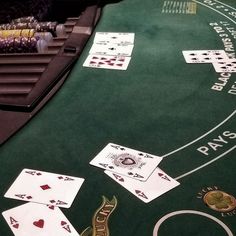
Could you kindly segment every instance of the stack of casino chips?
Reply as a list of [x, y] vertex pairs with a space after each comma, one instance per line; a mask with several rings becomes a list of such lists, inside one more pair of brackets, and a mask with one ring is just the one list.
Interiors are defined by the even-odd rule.
[[0, 53], [29, 53], [42, 52], [46, 52], [47, 50], [47, 46], [48, 44], [46, 40], [41, 38], [39, 34], [36, 34], [35, 30], [31, 29], [23, 29], [21, 30], [0, 30]]
[[6, 38], [0, 38], [0, 53], [31, 53], [38, 52], [37, 49], [37, 39], [34, 37], [10, 37]]
[[50, 32], [54, 35], [52, 36], [65, 36], [66, 34], [65, 28], [63, 24], [59, 24], [56, 22], [39, 22], [35, 21], [31, 22], [17, 22], [13, 21], [12, 23], [4, 24], [0, 24], [0, 30], [6, 30], [25, 29], [33, 29], [37, 31], [38, 32]]
[[0, 53], [33, 53], [37, 52], [41, 53], [46, 52], [48, 48], [48, 44], [52, 39], [54, 35], [65, 36], [65, 29], [64, 25], [59, 24], [56, 22], [39, 22], [32, 16], [27, 16], [29, 17], [24, 17], [16, 19], [11, 21], [11, 23], [5, 24], [0, 24]]

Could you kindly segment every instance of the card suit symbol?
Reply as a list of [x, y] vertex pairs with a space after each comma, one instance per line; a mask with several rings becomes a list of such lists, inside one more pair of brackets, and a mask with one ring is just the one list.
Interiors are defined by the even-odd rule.
[[52, 204], [56, 202], [55, 200], [50, 200], [50, 201]]
[[116, 65], [121, 67], [122, 66], [124, 65], [122, 64], [116, 64]]
[[115, 64], [113, 63], [108, 63], [108, 65], [113, 66]]
[[41, 219], [37, 221], [35, 221], [34, 220], [33, 225], [39, 228], [43, 228], [44, 226], [44, 221], [45, 220]]
[[17, 229], [19, 228], [19, 224], [17, 223], [12, 226]]
[[126, 60], [124, 59], [119, 59], [118, 61], [124, 62]]
[[52, 210], [54, 210], [55, 207], [53, 205], [49, 205], [48, 208]]
[[35, 174], [39, 176], [43, 174], [39, 172], [38, 172]]
[[96, 62], [94, 61], [90, 61], [90, 64], [96, 64]]
[[134, 165], [136, 163], [135, 160], [129, 157], [126, 157], [120, 162], [124, 165]]
[[116, 50], [116, 48], [112, 47], [107, 49], [111, 50]]
[[64, 178], [63, 176], [59, 176], [58, 179], [60, 179], [60, 180]]
[[114, 36], [110, 38], [115, 39], [118, 37]]
[[61, 221], [61, 226], [63, 226], [67, 224], [65, 221]]
[[139, 190], [135, 190], [135, 193], [139, 196], [143, 198], [148, 199], [148, 198], [145, 194], [145, 193]]
[[105, 64], [102, 62], [97, 63], [100, 65], [101, 65]]
[[111, 60], [107, 60], [104, 62], [109, 63], [111, 62]]
[[105, 57], [101, 57], [101, 60], [107, 60], [107, 58]]
[[50, 186], [46, 184], [47, 185], [42, 185], [40, 186], [42, 190], [47, 190], [52, 188]]
[[116, 61], [116, 58], [112, 58], [109, 60], [113, 61]]
[[94, 56], [93, 55], [92, 59], [100, 59], [98, 57]]
[[32, 196], [28, 196], [25, 198], [29, 199], [32, 199]]

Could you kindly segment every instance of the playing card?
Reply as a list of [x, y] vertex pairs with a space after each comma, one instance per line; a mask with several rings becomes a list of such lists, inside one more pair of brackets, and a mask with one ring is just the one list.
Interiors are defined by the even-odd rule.
[[64, 236], [68, 235], [73, 236], [79, 236], [79, 235], [71, 224], [58, 207], [50, 206], [34, 203], [27, 203], [22, 205], [3, 212], [2, 214], [15, 236]]
[[106, 69], [125, 70], [126, 70], [129, 64], [131, 58], [130, 57], [116, 56], [107, 56], [93, 55], [89, 55], [85, 61], [83, 65], [85, 67], [99, 68]]
[[214, 62], [212, 63], [215, 69], [215, 71], [220, 73], [222, 72], [226, 72], [235, 73], [236, 71], [236, 59], [228, 59], [228, 60], [220, 62]]
[[118, 145], [117, 144], [109, 143], [101, 152], [96, 155], [94, 159], [90, 163], [90, 164], [110, 171], [136, 179], [143, 181], [146, 181], [151, 174], [161, 161], [162, 157], [157, 156], [146, 153], [136, 150]]
[[159, 168], [157, 167], [150, 177], [149, 177], [147, 181], [145, 182], [140, 181], [117, 174], [107, 170], [105, 170], [105, 174], [106, 174], [129, 191], [141, 200], [147, 203], [160, 196], [163, 194], [181, 184], [169, 176], [163, 171]]
[[225, 51], [223, 50], [194, 50], [192, 51], [182, 51], [183, 54], [186, 62], [189, 63], [208, 63], [224, 61], [228, 60], [228, 57]]
[[108, 55], [117, 56], [131, 56], [134, 45], [132, 44], [122, 44], [104, 43], [94, 43], [91, 48], [89, 52], [89, 54], [104, 55], [104, 56]]
[[96, 32], [94, 40], [94, 43], [105, 43], [122, 44], [134, 44], [134, 39], [135, 35], [134, 33], [118, 32]]
[[44, 204], [48, 204], [61, 207], [68, 208], [70, 207], [72, 203], [84, 180], [83, 178], [74, 177], [46, 172], [36, 170], [28, 169], [23, 169], [19, 176], [16, 179], [5, 194], [4, 196], [8, 198], [18, 199], [19, 200], [35, 202]]

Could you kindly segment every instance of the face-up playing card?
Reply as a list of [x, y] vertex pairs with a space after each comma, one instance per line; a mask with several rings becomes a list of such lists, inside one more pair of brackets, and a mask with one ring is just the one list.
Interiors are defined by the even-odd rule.
[[118, 32], [96, 32], [95, 38], [94, 39], [94, 43], [105, 43], [122, 44], [134, 44], [134, 39], [135, 35], [134, 33]]
[[134, 45], [132, 44], [121, 44], [103, 43], [94, 43], [91, 48], [89, 52], [89, 54], [104, 55], [104, 56], [108, 55], [117, 56], [131, 56]]
[[94, 159], [90, 163], [90, 164], [104, 169], [109, 170], [118, 174], [124, 175], [131, 178], [137, 179], [142, 181], [146, 181], [151, 174], [161, 161], [162, 157], [157, 156], [146, 153], [136, 150], [118, 145], [117, 144], [109, 143], [101, 152], [96, 155]]
[[225, 51], [223, 50], [194, 50], [192, 51], [182, 51], [183, 54], [186, 62], [189, 63], [208, 63], [224, 61], [228, 60], [228, 57]]
[[116, 56], [107, 56], [93, 55], [89, 55], [85, 61], [83, 65], [85, 67], [99, 68], [106, 69], [125, 70], [126, 70], [129, 64], [131, 58], [130, 57]]
[[220, 73], [222, 72], [226, 72], [235, 73], [236, 71], [236, 59], [228, 59], [228, 60], [220, 62], [214, 62], [212, 63], [215, 69], [215, 71]]
[[23, 169], [19, 176], [18, 176], [14, 182], [10, 187], [4, 196], [8, 198], [18, 199], [19, 200], [35, 202], [45, 204], [49, 204], [55, 206], [61, 207], [68, 208], [70, 207], [72, 203], [84, 180], [83, 178], [74, 177], [46, 172], [36, 170], [28, 169]]
[[123, 176], [106, 170], [105, 173], [106, 174], [129, 191], [141, 200], [147, 203], [158, 197], [163, 194], [179, 185], [179, 182], [178, 182], [169, 176], [163, 171], [159, 168], [156, 168], [155, 170], [146, 182], [138, 181], [134, 179]]
[[6, 211], [2, 213], [2, 214], [15, 236], [64, 236], [68, 235], [73, 236], [79, 236], [79, 235], [71, 224], [58, 207], [50, 206], [34, 203], [27, 203], [22, 205]]

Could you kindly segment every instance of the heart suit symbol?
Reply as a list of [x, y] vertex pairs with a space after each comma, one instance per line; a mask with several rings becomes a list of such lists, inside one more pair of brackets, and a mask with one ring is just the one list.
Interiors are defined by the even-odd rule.
[[44, 226], [44, 221], [45, 220], [41, 219], [37, 221], [35, 221], [34, 220], [33, 225], [39, 228], [43, 228]]

